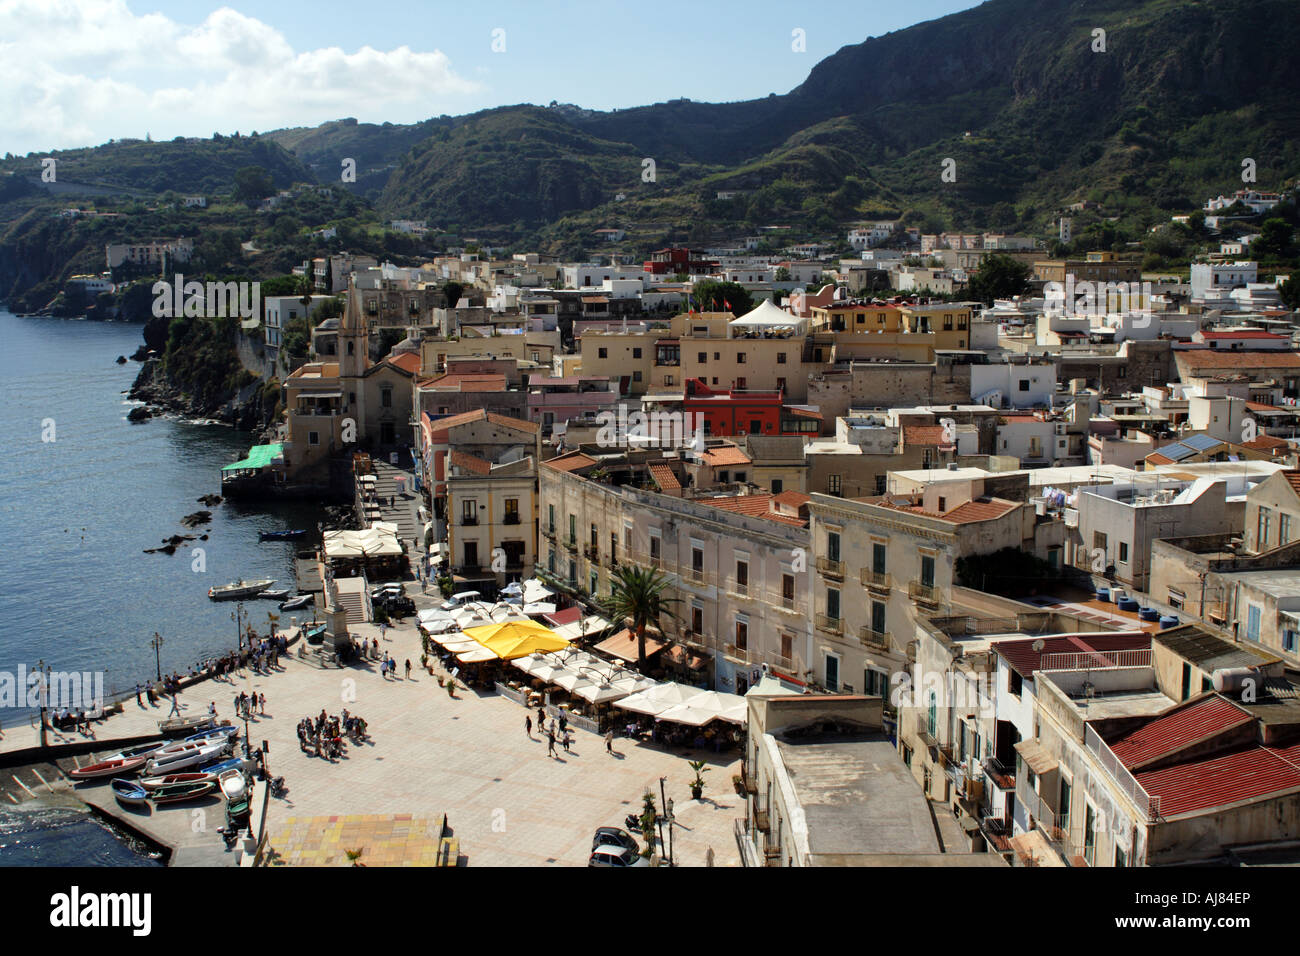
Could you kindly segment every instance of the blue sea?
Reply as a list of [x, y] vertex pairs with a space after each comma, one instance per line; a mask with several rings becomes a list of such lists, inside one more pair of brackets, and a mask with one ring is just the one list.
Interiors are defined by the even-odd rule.
[[[104, 672], [105, 691], [124, 691], [155, 675], [154, 632], [163, 638], [160, 652], [162, 672], [186, 672], [193, 663], [236, 647], [235, 604], [209, 601], [206, 589], [238, 579], [274, 578], [277, 586], [293, 588], [292, 558], [297, 542], [258, 542], [258, 531], [305, 527], [315, 536], [320, 508], [304, 503], [202, 505], [197, 498], [220, 491], [220, 468], [246, 454], [253, 437], [224, 426], [158, 418], [134, 425], [125, 419], [132, 406], [126, 397], [140, 364], [114, 364], [118, 355], [130, 356], [142, 342], [140, 325], [15, 316], [0, 309], [0, 380], [5, 409], [0, 428], [0, 670], [12, 673], [41, 661], [57, 671]], [[173, 555], [142, 553], [176, 533], [208, 534], [208, 540], [183, 543]], [[265, 633], [274, 601], [247, 601], [253, 625]], [[199, 510], [212, 510], [212, 523], [190, 530], [181, 525], [181, 517]], [[6, 709], [1, 717], [6, 733], [17, 730], [31, 716]]]

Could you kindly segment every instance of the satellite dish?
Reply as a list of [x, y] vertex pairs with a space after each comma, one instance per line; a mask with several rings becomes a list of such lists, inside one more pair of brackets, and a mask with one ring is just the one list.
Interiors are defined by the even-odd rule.
[[1041, 638], [1034, 641], [1032, 647], [1035, 652], [1041, 653], [1045, 646], [1045, 642]]

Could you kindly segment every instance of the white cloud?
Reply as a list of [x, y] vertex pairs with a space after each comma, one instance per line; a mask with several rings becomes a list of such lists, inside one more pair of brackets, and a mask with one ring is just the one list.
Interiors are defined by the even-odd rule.
[[0, 149], [17, 153], [98, 144], [112, 138], [150, 134], [157, 138], [307, 125], [348, 115], [419, 118], [454, 111], [458, 100], [480, 91], [481, 84], [458, 74], [442, 51], [416, 52], [405, 45], [385, 52], [365, 46], [351, 53], [337, 47], [297, 51], [281, 31], [225, 6], [197, 26], [184, 25], [159, 14], [134, 15], [124, 0], [0, 0], [0, 101], [7, 105], [0, 117]]

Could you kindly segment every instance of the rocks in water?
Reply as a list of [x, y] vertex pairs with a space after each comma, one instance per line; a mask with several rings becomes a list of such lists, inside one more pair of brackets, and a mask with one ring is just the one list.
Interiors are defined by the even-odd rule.
[[131, 422], [140, 422], [150, 420], [153, 416], [153, 411], [147, 406], [138, 406], [131, 409], [127, 416], [127, 420]]
[[207, 523], [211, 521], [212, 515], [211, 511], [204, 510], [200, 510], [186, 516], [181, 519], [181, 523], [188, 528], [194, 528], [201, 524]]
[[177, 534], [163, 540], [164, 544], [174, 548], [180, 544], [189, 541], [196, 540], [196, 536], [192, 535], [183, 535]]
[[220, 504], [223, 500], [221, 495], [217, 494], [206, 494], [197, 499], [197, 502], [211, 507]]
[[122, 365], [127, 363], [127, 359], [124, 355], [119, 355], [116, 360], [116, 364]]
[[169, 555], [174, 555], [178, 545], [170, 543], [158, 548], [148, 549], [144, 549], [144, 553], [163, 553]]

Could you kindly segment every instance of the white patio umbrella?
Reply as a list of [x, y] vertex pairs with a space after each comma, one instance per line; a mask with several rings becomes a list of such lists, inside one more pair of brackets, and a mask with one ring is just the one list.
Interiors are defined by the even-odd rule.
[[448, 636], [439, 642], [444, 648], [453, 653], [459, 653], [464, 651], [483, 647], [478, 642], [468, 638], [465, 638], [461, 635], [457, 634]]
[[704, 692], [700, 689], [673, 682], [664, 682], [655, 685], [616, 702], [614, 706], [633, 712], [655, 716]]
[[489, 649], [478, 644], [475, 648], [460, 652], [456, 655], [458, 660], [465, 663], [473, 663], [489, 661], [498, 659], [496, 654]]
[[556, 610], [556, 606], [552, 603], [546, 602], [534, 602], [532, 603], [524, 604], [521, 609], [521, 613], [528, 616], [539, 615], [554, 614]]
[[431, 635], [437, 635], [451, 633], [459, 633], [460, 627], [454, 619], [449, 619], [445, 620], [438, 620], [418, 625]]
[[452, 614], [439, 608], [430, 608], [421, 610], [417, 613], [417, 617], [420, 623], [443, 621], [451, 621], [455, 620]]
[[742, 724], [746, 722], [746, 704], [744, 698], [715, 691], [704, 691], [656, 715], [656, 719], [669, 721], [690, 726], [701, 726], [715, 719], [720, 719], [733, 723]]

